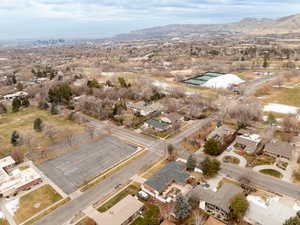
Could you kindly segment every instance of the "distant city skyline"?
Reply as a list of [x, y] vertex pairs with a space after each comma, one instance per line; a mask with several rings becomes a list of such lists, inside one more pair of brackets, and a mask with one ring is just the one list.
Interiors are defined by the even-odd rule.
[[0, 36], [0, 40], [25, 39], [39, 39], [62, 38], [69, 39], [92, 38], [102, 38], [139, 29], [170, 24], [186, 24], [190, 23], [195, 24], [221, 23], [234, 22], [246, 17], [265, 18], [276, 18], [293, 14], [300, 13], [300, 4], [299, 0], [255, 0], [253, 1], [243, 0], [136, 0], [0, 0], [0, 25], [1, 29]]

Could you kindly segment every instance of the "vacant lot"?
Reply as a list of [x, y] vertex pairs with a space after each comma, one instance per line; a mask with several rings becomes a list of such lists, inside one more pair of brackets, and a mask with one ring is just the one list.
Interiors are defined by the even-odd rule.
[[273, 88], [271, 89], [271, 93], [263, 98], [264, 101], [270, 103], [276, 103], [294, 106], [300, 107], [300, 87], [296, 87], [294, 88]]
[[[10, 112], [6, 114], [0, 114], [0, 146], [1, 144], [0, 158], [9, 153], [13, 146], [10, 143], [12, 132], [16, 130], [24, 136], [24, 139], [30, 138], [31, 140], [32, 149], [40, 148], [41, 149], [47, 146], [51, 143], [50, 139], [42, 132], [35, 132], [33, 129], [33, 123], [36, 118], [41, 118], [45, 125], [53, 127], [56, 131], [56, 135], [54, 135], [54, 140], [61, 140], [64, 136], [64, 131], [66, 127], [68, 130], [75, 133], [83, 131], [83, 127], [71, 121], [67, 120], [64, 116], [58, 115], [51, 115], [48, 111], [41, 110], [35, 107], [31, 107], [20, 110], [22, 111], [15, 113]], [[25, 144], [21, 147], [27, 151], [29, 148], [27, 144]]]
[[62, 197], [49, 185], [45, 185], [40, 188], [34, 191], [33, 191], [26, 195], [21, 197], [19, 201], [19, 205], [17, 210], [15, 213], [14, 218], [18, 224], [24, 221], [37, 213], [58, 201], [62, 199]]
[[103, 137], [101, 139], [80, 145], [73, 150], [37, 165], [44, 173], [67, 193], [71, 193], [78, 189], [79, 186], [85, 183], [121, 161], [125, 159], [136, 151], [136, 147], [128, 144], [114, 137]]

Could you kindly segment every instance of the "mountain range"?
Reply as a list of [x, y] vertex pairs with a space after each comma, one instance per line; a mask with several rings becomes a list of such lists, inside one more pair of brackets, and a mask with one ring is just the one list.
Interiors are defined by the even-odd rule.
[[276, 19], [269, 19], [265, 18], [261, 19], [251, 18], [245, 18], [238, 22], [229, 23], [225, 24], [175, 24], [138, 30], [130, 32], [131, 33], [117, 35], [115, 38], [118, 39], [147, 39], [166, 38], [170, 38], [196, 35], [215, 34], [227, 33], [234, 34], [257, 35], [280, 34], [296, 33], [300, 33], [300, 14], [295, 14], [297, 15], [293, 15]]

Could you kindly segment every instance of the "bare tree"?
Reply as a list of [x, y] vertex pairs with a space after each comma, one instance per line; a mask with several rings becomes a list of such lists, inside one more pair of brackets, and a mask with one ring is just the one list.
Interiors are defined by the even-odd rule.
[[65, 142], [70, 148], [73, 144], [74, 138], [74, 132], [68, 128], [66, 128], [63, 133], [64, 133], [65, 137]]
[[262, 142], [265, 144], [271, 141], [274, 135], [275, 130], [274, 129], [273, 127], [269, 126], [265, 128], [264, 128], [260, 134], [261, 138], [262, 138]]
[[95, 127], [91, 126], [87, 126], [86, 131], [89, 136], [89, 137], [91, 140], [94, 139], [95, 135]]
[[34, 144], [33, 135], [31, 132], [27, 132], [26, 134], [23, 134], [23, 141], [29, 152], [33, 151]]
[[12, 149], [11, 153], [11, 157], [15, 160], [17, 164], [22, 163], [24, 160], [24, 153], [22, 149], [18, 148], [13, 148], [15, 149]]
[[56, 142], [55, 141], [55, 136], [56, 136], [58, 132], [54, 127], [50, 125], [46, 125], [44, 129], [44, 135], [49, 138], [52, 143]]
[[283, 119], [281, 125], [284, 131], [288, 133], [294, 133], [298, 132], [299, 128], [299, 126], [297, 118], [293, 115], [289, 115], [289, 116]]

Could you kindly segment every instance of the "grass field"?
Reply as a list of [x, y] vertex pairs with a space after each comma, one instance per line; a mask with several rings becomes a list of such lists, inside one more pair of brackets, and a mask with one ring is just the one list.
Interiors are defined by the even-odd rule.
[[138, 186], [134, 185], [130, 185], [125, 189], [109, 200], [100, 207], [97, 210], [102, 213], [106, 211], [112, 207], [127, 196], [130, 195], [136, 194], [139, 190], [140, 188]]
[[264, 101], [270, 103], [275, 103], [288, 105], [300, 107], [300, 87], [296, 87], [294, 88], [272, 88], [271, 94], [267, 96], [265, 96]]
[[44, 211], [40, 214], [32, 218], [28, 221], [25, 223], [23, 224], [25, 225], [29, 225], [33, 224], [41, 219], [56, 209], [60, 207], [65, 204], [71, 200], [70, 197], [68, 197], [66, 198], [51, 206], [51, 207]]
[[282, 178], [283, 175], [279, 172], [275, 170], [271, 169], [265, 169], [258, 171], [266, 175], [268, 175], [279, 178]]
[[44, 185], [38, 189], [33, 191], [28, 194], [21, 197], [19, 201], [19, 206], [16, 212], [15, 213], [14, 218], [17, 223], [20, 223], [24, 221], [37, 213], [53, 204], [58, 201], [62, 199], [62, 197], [49, 185]]
[[[41, 118], [45, 125], [53, 126], [57, 130], [59, 134], [54, 138], [58, 140], [63, 138], [63, 129], [67, 128], [75, 133], [83, 131], [83, 127], [67, 119], [63, 116], [59, 115], [51, 115], [48, 111], [41, 110], [36, 107], [23, 108], [20, 112], [14, 113], [10, 112], [6, 114], [0, 114], [0, 142], [1, 146], [0, 157], [5, 155], [9, 153], [12, 148], [10, 141], [12, 133], [15, 130], [22, 134], [31, 136], [32, 148], [42, 148], [50, 144], [52, 142], [41, 132], [35, 132], [33, 128], [33, 123], [36, 118]], [[22, 146], [26, 152], [28, 149], [27, 144]]]

